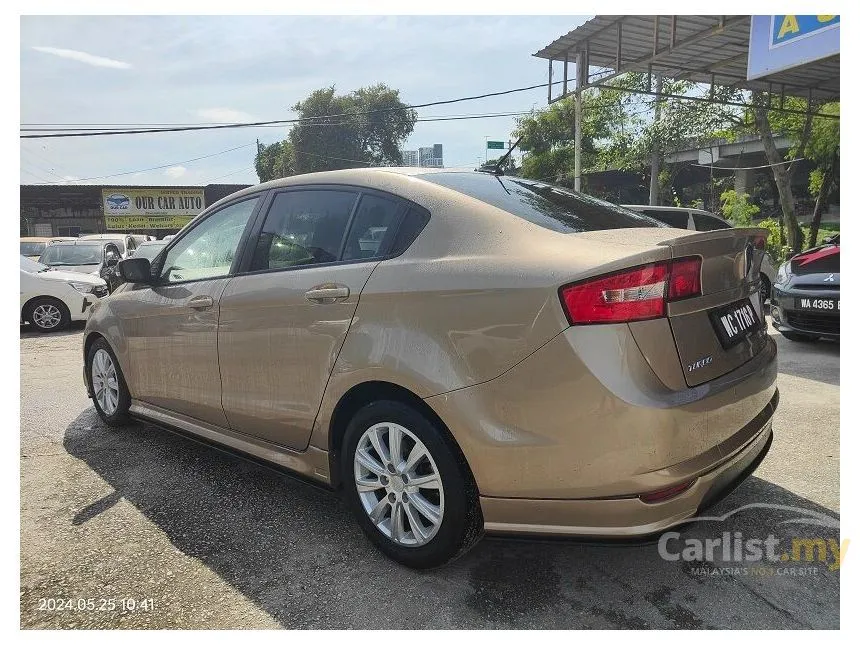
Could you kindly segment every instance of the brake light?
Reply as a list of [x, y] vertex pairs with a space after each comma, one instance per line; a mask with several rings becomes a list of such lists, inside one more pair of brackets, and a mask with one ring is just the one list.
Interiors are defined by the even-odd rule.
[[607, 275], [564, 286], [560, 290], [560, 298], [569, 322], [575, 324], [614, 323], [646, 320], [666, 316], [666, 302], [701, 294], [701, 257], [692, 257], [670, 261], [648, 264]]

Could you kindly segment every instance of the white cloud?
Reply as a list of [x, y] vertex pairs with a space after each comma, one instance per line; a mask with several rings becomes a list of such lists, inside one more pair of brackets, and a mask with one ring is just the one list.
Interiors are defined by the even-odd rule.
[[188, 169], [183, 166], [173, 166], [168, 168], [164, 172], [167, 176], [175, 179], [184, 176]]
[[224, 107], [214, 107], [210, 108], [203, 108], [192, 111], [197, 117], [204, 121], [214, 123], [228, 123], [254, 121], [253, 117], [248, 113], [235, 109]]
[[74, 50], [39, 46], [35, 46], [31, 49], [44, 53], [81, 62], [87, 64], [99, 67], [104, 67], [120, 69], [130, 69], [132, 65], [126, 62], [93, 55], [85, 52]]

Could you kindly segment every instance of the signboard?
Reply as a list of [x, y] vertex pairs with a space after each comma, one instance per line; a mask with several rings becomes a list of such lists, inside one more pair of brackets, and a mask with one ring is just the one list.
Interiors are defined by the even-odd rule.
[[180, 229], [203, 210], [205, 205], [203, 188], [119, 188], [102, 189], [103, 211], [107, 230], [162, 229]]
[[772, 16], [751, 16], [747, 79], [751, 80], [795, 67], [831, 56], [839, 54], [840, 15], [772, 15]]
[[502, 150], [505, 149], [505, 141], [487, 141], [487, 149], [498, 149]]

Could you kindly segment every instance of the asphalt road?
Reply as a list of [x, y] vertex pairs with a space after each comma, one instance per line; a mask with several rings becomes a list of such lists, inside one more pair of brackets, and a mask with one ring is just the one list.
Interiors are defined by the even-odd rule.
[[[839, 627], [839, 572], [819, 563], [796, 563], [782, 571], [701, 571], [696, 564], [661, 560], [655, 542], [632, 545], [587, 544], [568, 541], [486, 539], [453, 565], [431, 572], [415, 572], [389, 562], [370, 545], [337, 496], [163, 430], [142, 424], [115, 431], [101, 424], [85, 394], [81, 376], [81, 325], [68, 332], [43, 336], [21, 329], [21, 627], [26, 628], [820, 628]], [[710, 512], [716, 516], [750, 503], [799, 507], [832, 524], [839, 512], [839, 344], [796, 344], [779, 337], [781, 404], [774, 422], [775, 439], [770, 453], [754, 476]], [[744, 537], [791, 536], [838, 538], [838, 529], [783, 522], [798, 512], [762, 506], [740, 510], [721, 523], [700, 522], [683, 529], [683, 538], [717, 538], [723, 531], [742, 532]]]

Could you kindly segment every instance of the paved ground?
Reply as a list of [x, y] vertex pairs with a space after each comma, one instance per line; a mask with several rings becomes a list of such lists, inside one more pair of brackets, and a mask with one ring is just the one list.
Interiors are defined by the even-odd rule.
[[[45, 336], [21, 331], [21, 627], [156, 628], [366, 627], [371, 628], [835, 628], [839, 626], [839, 574], [819, 564], [811, 575], [704, 574], [692, 565], [661, 560], [655, 543], [632, 546], [487, 539], [452, 566], [421, 574], [392, 564], [371, 547], [336, 496], [151, 426], [112, 430], [101, 424], [86, 398], [81, 380], [81, 326], [69, 332]], [[779, 337], [781, 406], [774, 423], [775, 439], [772, 450], [755, 475], [712, 511], [715, 516], [752, 503], [786, 505], [839, 518], [839, 345], [826, 343], [802, 346]], [[720, 524], [699, 523], [684, 530], [683, 538], [719, 536], [722, 531], [742, 531], [745, 537], [794, 536], [839, 537], [836, 529], [779, 522], [797, 515], [770, 507], [743, 510]]]

